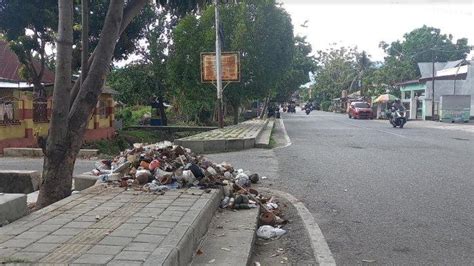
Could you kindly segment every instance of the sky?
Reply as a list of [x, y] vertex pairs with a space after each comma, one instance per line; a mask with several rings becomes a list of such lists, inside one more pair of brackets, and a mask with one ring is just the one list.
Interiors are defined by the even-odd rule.
[[[279, 0], [291, 16], [296, 34], [307, 36], [307, 41], [313, 46], [313, 51], [326, 49], [336, 42], [338, 46], [356, 46], [361, 50], [365, 50], [370, 54], [373, 61], [383, 61], [384, 53], [378, 46], [381, 41], [389, 43], [398, 40], [402, 40], [405, 33], [425, 25], [441, 29], [441, 34], [452, 34], [455, 39], [467, 37], [470, 45], [474, 45], [474, 0], [365, 0]], [[300, 26], [307, 20], [306, 28]], [[474, 57], [473, 51], [468, 58]]]

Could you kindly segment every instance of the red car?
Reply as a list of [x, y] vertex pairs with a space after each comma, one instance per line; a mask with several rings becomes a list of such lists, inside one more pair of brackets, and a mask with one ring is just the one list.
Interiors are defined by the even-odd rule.
[[366, 102], [352, 102], [349, 107], [348, 114], [349, 118], [360, 119], [373, 119], [373, 112], [370, 105]]

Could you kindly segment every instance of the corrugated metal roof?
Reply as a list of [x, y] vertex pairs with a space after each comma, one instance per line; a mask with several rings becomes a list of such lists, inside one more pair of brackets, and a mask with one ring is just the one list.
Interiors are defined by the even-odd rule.
[[[0, 40], [0, 79], [13, 81], [16, 82], [23, 82], [27, 80], [22, 79], [18, 74], [18, 70], [20, 69], [21, 65], [16, 54], [10, 49], [8, 43], [4, 41]], [[54, 72], [53, 72], [47, 68], [45, 68], [42, 80], [42, 83], [49, 84], [54, 83]], [[37, 61], [35, 61], [34, 64], [35, 69], [40, 70], [40, 63]]]
[[[420, 69], [421, 78], [430, 77], [432, 76], [432, 62], [420, 62], [422, 63], [418, 63], [419, 71]], [[443, 69], [447, 63], [445, 62], [435, 62], [435, 71], [437, 71]]]
[[461, 60], [451, 61], [447, 62], [447, 63], [444, 68], [444, 69], [455, 68], [453, 67], [458, 67], [460, 63], [461, 63], [465, 60], [463, 59], [459, 59]]

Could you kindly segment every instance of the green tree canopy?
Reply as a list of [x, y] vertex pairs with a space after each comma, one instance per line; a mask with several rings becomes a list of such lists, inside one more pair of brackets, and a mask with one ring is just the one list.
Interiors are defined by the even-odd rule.
[[[241, 82], [229, 85], [223, 93], [227, 103], [235, 110], [243, 103], [252, 99], [263, 99], [277, 94], [278, 85], [291, 69], [295, 49], [295, 45], [291, 20], [287, 12], [276, 4], [274, 0], [261, 0], [257, 1], [245, 1], [223, 5], [221, 9], [221, 14], [223, 42], [224, 51], [239, 51], [241, 56]], [[193, 119], [198, 120], [206, 116], [211, 117], [214, 111], [215, 88], [209, 84], [200, 84], [200, 52], [215, 51], [214, 7], [210, 6], [198, 15], [190, 15], [182, 19], [172, 34], [174, 43], [168, 68], [169, 82], [179, 102], [172, 104], [180, 107], [181, 111]]]

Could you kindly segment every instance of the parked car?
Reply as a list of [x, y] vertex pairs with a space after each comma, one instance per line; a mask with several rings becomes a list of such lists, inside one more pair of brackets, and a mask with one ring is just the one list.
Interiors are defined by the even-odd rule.
[[348, 114], [349, 118], [360, 119], [373, 119], [373, 112], [370, 105], [366, 102], [352, 102], [349, 107]]

